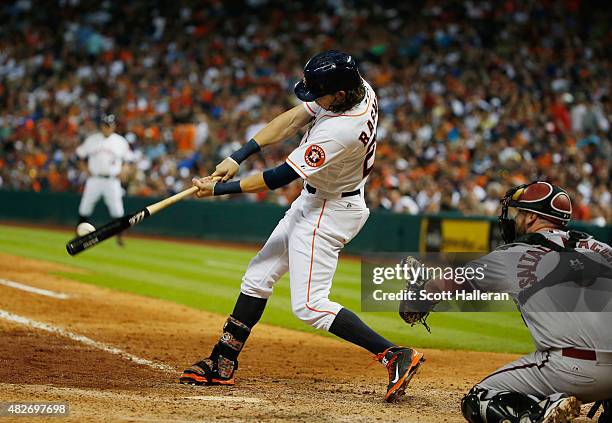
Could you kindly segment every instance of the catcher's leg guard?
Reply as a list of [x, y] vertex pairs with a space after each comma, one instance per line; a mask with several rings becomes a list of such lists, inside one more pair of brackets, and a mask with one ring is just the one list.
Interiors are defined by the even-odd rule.
[[250, 328], [231, 316], [230, 316], [225, 323], [222, 336], [213, 349], [210, 357], [196, 363], [192, 366], [184, 371], [180, 378], [180, 382], [184, 384], [207, 385], [235, 385], [234, 374], [238, 367], [238, 362], [237, 358], [247, 339], [250, 333]]
[[489, 396], [487, 390], [476, 386], [462, 399], [461, 406], [461, 410], [464, 417], [471, 423], [484, 423], [507, 422], [511, 423], [538, 422], [542, 419], [544, 412], [538, 401], [526, 395], [518, 393], [505, 391], [495, 393]]
[[463, 416], [471, 423], [499, 423], [503, 422], [514, 423], [558, 423], [570, 421], [580, 413], [580, 402], [575, 397], [562, 394], [555, 394], [541, 400], [529, 395], [516, 392], [503, 391], [497, 392], [491, 392], [476, 385], [462, 400], [461, 409]]

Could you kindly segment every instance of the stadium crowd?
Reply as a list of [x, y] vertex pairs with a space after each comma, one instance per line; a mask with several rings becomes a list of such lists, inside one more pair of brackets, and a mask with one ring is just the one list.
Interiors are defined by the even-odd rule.
[[[601, 225], [611, 221], [612, 88], [610, 9], [603, 3], [579, 1], [455, 1], [373, 2], [338, 0], [299, 2], [253, 0], [242, 2], [207, 1], [205, 7], [194, 1], [102, 2], [71, 0], [41, 1], [21, 0], [0, 6], [0, 176], [1, 189], [81, 191], [87, 168], [76, 158], [75, 149], [94, 130], [102, 112], [112, 111], [119, 119], [118, 132], [127, 138], [134, 153], [134, 164], [122, 176], [128, 194], [142, 196], [164, 196], [187, 187], [192, 176], [208, 174], [219, 161], [252, 136], [272, 117], [297, 103], [291, 89], [300, 77], [305, 60], [319, 50], [335, 48], [351, 52], [378, 94], [380, 111], [375, 169], [370, 176], [367, 192], [368, 206], [412, 214], [454, 211], [471, 215], [496, 215], [499, 198], [511, 185], [542, 178], [568, 188], [574, 202], [574, 218]], [[279, 164], [300, 140], [294, 138], [243, 164], [241, 175]], [[301, 190], [297, 183], [271, 193], [252, 195], [251, 200], [288, 204]]]

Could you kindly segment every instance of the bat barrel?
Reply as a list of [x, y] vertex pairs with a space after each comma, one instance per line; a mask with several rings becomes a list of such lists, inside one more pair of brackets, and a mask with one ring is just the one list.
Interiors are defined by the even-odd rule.
[[69, 254], [73, 256], [117, 234], [134, 225], [138, 224], [151, 215], [191, 195], [199, 189], [193, 185], [192, 187], [163, 200], [153, 204], [131, 215], [116, 219], [101, 227], [95, 231], [86, 235], [74, 238], [66, 244], [66, 249]]
[[97, 235], [92, 237], [91, 235], [96, 235], [96, 231], [81, 237], [77, 237], [70, 241], [66, 245], [66, 249], [69, 254], [74, 256], [85, 249], [90, 247], [100, 242], [101, 240]]
[[[121, 232], [134, 224], [139, 222], [148, 214], [142, 211], [139, 213], [114, 220], [96, 230], [86, 235], [74, 238], [66, 244], [66, 249], [69, 254], [74, 256], [82, 251], [91, 247]], [[143, 217], [139, 219], [132, 219], [136, 216], [140, 216], [142, 212]]]

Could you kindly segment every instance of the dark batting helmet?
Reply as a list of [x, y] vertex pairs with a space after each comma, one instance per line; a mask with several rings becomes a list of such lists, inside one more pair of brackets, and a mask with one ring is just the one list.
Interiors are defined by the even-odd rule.
[[110, 125], [108, 126], [116, 124], [116, 116], [113, 114], [104, 114], [101, 118], [101, 123], [103, 124]]
[[294, 92], [299, 99], [303, 101], [312, 101], [323, 96], [344, 90], [348, 91], [359, 87], [362, 82], [360, 74], [354, 58], [346, 53], [335, 50], [330, 50], [316, 55], [307, 62], [304, 68], [304, 76], [303, 80], [297, 83], [294, 88]]
[[502, 236], [507, 243], [514, 241], [516, 235], [515, 224], [514, 220], [509, 218], [508, 213], [509, 206], [522, 210], [535, 213], [561, 226], [566, 226], [571, 218], [572, 210], [572, 206], [570, 198], [566, 191], [559, 187], [546, 182], [536, 181], [529, 184], [524, 184], [513, 188], [509, 190], [501, 201], [502, 205], [502, 211], [498, 218]]

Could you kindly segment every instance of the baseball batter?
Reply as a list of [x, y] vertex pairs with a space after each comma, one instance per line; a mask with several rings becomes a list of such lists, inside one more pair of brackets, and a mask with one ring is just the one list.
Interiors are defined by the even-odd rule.
[[[90, 135], [76, 150], [77, 156], [82, 159], [87, 159], [89, 175], [85, 185], [79, 208], [79, 223], [87, 222], [100, 198], [102, 196], [112, 218], [123, 217], [124, 211], [122, 200], [122, 188], [118, 177], [122, 169], [123, 163], [132, 159], [132, 154], [127, 140], [119, 134], [115, 133], [116, 125], [115, 115], [109, 114], [102, 117], [101, 124], [101, 131]], [[117, 242], [122, 246], [122, 239], [118, 235]]]
[[[566, 230], [572, 211], [570, 198], [564, 190], [549, 183], [539, 181], [511, 189], [502, 200], [502, 212], [499, 218], [502, 234], [506, 244], [468, 265], [475, 269], [483, 269], [485, 277], [481, 279], [475, 278], [470, 281], [471, 288], [482, 291], [508, 293], [516, 302], [537, 350], [496, 371], [477, 384], [463, 399], [461, 408], [464, 416], [470, 423], [517, 422], [567, 422], [580, 413], [580, 402], [604, 401], [612, 397], [612, 337], [609, 332], [612, 321], [612, 249], [608, 245], [580, 232]], [[428, 291], [448, 290], [440, 281], [432, 281], [425, 284]], [[462, 286], [453, 288], [467, 289]]]
[[[359, 232], [370, 214], [364, 200], [364, 187], [375, 160], [378, 107], [375, 91], [362, 79], [354, 59], [348, 54], [336, 50], [318, 54], [309, 60], [304, 69], [304, 79], [295, 86], [295, 94], [303, 103], [275, 118], [239, 150], [220, 163], [210, 177], [194, 179], [200, 197], [276, 189], [302, 177], [305, 181], [303, 192], [293, 203], [262, 248], [250, 263], [242, 280], [241, 291], [233, 311], [224, 326], [223, 333], [210, 356], [185, 370], [180, 378], [181, 383], [215, 385], [234, 385], [234, 373], [238, 367], [238, 356], [252, 328], [259, 320], [276, 282], [289, 271], [292, 311], [296, 317], [315, 328], [326, 330], [373, 353], [389, 370], [389, 383], [385, 397], [386, 401], [393, 401], [404, 393], [406, 386], [424, 360], [423, 354], [412, 349], [395, 345], [372, 330], [351, 311], [328, 299], [340, 251]], [[228, 182], [237, 172], [241, 162], [264, 147], [294, 136], [298, 130], [307, 125], [307, 129], [298, 148], [293, 151], [282, 165], [237, 181]]]

